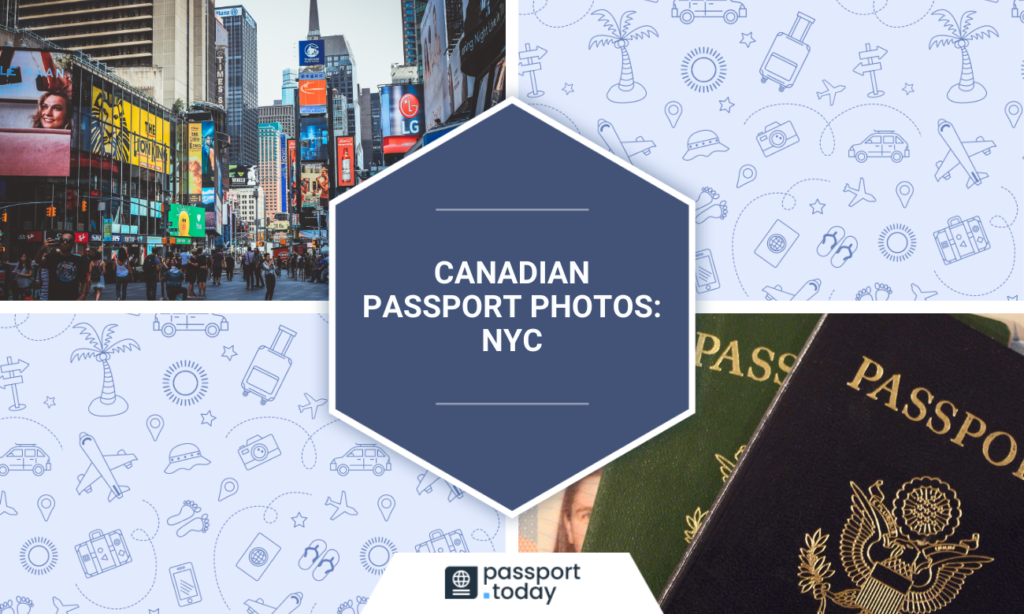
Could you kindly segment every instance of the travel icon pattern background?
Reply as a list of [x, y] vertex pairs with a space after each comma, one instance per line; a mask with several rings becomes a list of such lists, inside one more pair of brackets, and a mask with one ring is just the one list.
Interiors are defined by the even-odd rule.
[[1024, 0], [883, 2], [835, 0], [813, 3], [740, 0], [526, 0], [519, 6], [519, 99], [696, 200], [698, 300], [1018, 300], [1024, 284], [1022, 196], [1024, 37]]
[[329, 415], [327, 407], [327, 320], [319, 315], [112, 314], [78, 315], [0, 315], [0, 578], [0, 610], [17, 612], [104, 611], [170, 612], [195, 605], [195, 611], [360, 613], [395, 552], [491, 552], [504, 550], [503, 519], [498, 513]]

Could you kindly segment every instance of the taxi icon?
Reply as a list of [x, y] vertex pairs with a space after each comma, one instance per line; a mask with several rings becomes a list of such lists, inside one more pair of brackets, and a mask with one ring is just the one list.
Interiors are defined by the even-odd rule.
[[861, 142], [851, 146], [848, 152], [848, 157], [854, 158], [862, 164], [870, 158], [890, 158], [895, 164], [910, 156], [909, 145], [901, 136], [890, 130], [877, 130]]

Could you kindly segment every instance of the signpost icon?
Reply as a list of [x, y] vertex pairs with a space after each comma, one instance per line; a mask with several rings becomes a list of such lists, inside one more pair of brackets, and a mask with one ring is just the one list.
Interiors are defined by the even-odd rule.
[[20, 411], [28, 407], [20, 402], [18, 392], [17, 386], [23, 383], [24, 381], [21, 375], [30, 365], [22, 360], [14, 362], [12, 357], [7, 357], [7, 362], [4, 364], [0, 364], [0, 387], [6, 388], [10, 387], [13, 395], [13, 405], [9, 407], [9, 411]]
[[882, 69], [882, 65], [879, 60], [887, 54], [887, 49], [880, 47], [873, 48], [869, 42], [865, 46], [865, 51], [859, 53], [860, 63], [852, 70], [859, 75], [869, 74], [872, 88], [871, 92], [867, 94], [869, 98], [877, 98], [884, 95], [884, 91], [879, 90], [877, 85], [876, 72]]
[[526, 94], [530, 98], [536, 98], [544, 95], [543, 91], [538, 90], [536, 75], [536, 71], [541, 70], [542, 66], [539, 60], [546, 55], [547, 50], [541, 47], [532, 47], [528, 42], [525, 47], [525, 51], [519, 52], [520, 64], [519, 75], [529, 74], [531, 86], [531, 91]]

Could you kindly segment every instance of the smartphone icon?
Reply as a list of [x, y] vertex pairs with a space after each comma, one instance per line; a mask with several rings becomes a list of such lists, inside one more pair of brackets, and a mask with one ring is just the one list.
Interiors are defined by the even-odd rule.
[[202, 600], [192, 563], [188, 562], [169, 569], [179, 607], [182, 607], [198, 603]]
[[718, 289], [720, 284], [711, 251], [707, 249], [696, 251], [696, 289], [698, 294]]

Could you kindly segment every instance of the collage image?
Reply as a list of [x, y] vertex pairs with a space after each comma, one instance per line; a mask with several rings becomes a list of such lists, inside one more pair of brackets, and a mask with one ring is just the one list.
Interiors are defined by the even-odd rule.
[[755, 612], [885, 614], [1024, 612], [1024, 529], [1024, 423], [1015, 386], [1024, 380], [1024, 137], [1024, 0], [797, 1], [707, 0], [307, 0], [287, 6], [270, 0], [0, 0], [0, 614], [239, 612], [247, 614], [527, 611], [689, 614]]

